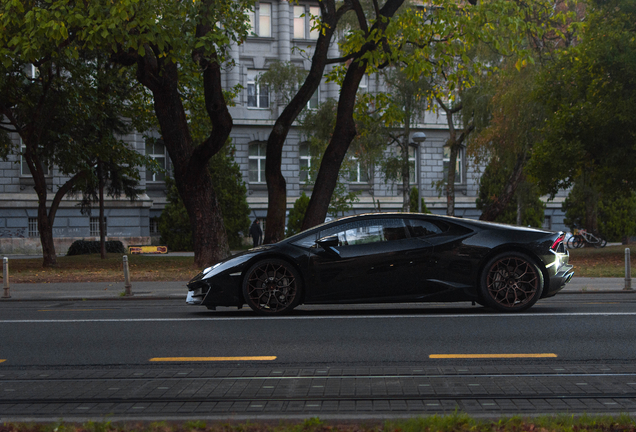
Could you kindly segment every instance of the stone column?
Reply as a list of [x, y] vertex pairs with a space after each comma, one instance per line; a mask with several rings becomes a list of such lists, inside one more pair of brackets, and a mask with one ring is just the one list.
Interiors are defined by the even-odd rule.
[[[241, 75], [240, 77], [239, 46], [235, 42], [231, 42], [229, 53], [229, 59], [233, 61], [234, 65], [228, 63], [225, 69], [226, 81], [226, 87], [228, 90], [232, 88], [236, 85], [240, 83]], [[239, 100], [235, 101], [240, 104], [240, 96], [237, 96]]]
[[290, 6], [288, 0], [281, 0], [278, 6], [278, 24], [277, 28], [278, 32], [278, 59], [282, 62], [289, 62], [291, 57], [291, 37], [292, 23], [290, 19]]

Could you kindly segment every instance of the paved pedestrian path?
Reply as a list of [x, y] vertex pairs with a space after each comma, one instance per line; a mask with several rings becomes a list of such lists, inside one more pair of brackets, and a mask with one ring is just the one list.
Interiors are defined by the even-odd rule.
[[[123, 280], [119, 282], [91, 282], [69, 283], [12, 283], [9, 288], [10, 299], [0, 298], [0, 301], [41, 300], [66, 300], [113, 299], [117, 298], [136, 299], [185, 299], [187, 292], [186, 281], [156, 281], [132, 282], [132, 296], [124, 296], [125, 289]], [[600, 278], [576, 277], [563, 289], [562, 293], [572, 294], [577, 293], [615, 293], [636, 294], [634, 290], [630, 291], [624, 290], [625, 282], [624, 278]]]

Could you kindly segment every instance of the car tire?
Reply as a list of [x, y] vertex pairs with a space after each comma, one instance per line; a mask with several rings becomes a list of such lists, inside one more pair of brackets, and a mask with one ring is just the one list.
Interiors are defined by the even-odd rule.
[[300, 275], [296, 269], [286, 261], [275, 259], [268, 259], [257, 262], [246, 271], [243, 278], [242, 291], [245, 302], [256, 313], [264, 315], [280, 315], [288, 313], [296, 307], [300, 302], [302, 291], [302, 283]]
[[541, 296], [544, 284], [543, 274], [533, 260], [525, 254], [516, 252], [506, 252], [493, 257], [485, 266], [480, 279], [480, 292], [485, 306], [501, 312], [519, 312], [527, 309], [534, 305]]

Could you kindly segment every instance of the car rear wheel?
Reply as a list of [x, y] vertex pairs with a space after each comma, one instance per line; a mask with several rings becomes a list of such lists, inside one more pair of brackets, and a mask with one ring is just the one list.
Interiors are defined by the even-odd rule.
[[244, 298], [248, 306], [257, 313], [266, 315], [283, 314], [288, 313], [300, 303], [302, 285], [299, 273], [287, 262], [276, 259], [268, 259], [256, 263], [248, 269], [243, 280], [242, 290]]
[[502, 312], [518, 312], [528, 309], [537, 302], [541, 295], [544, 283], [543, 274], [531, 258], [524, 254], [515, 252], [507, 252], [496, 256], [487, 263], [482, 274], [480, 284], [480, 290], [485, 305]]

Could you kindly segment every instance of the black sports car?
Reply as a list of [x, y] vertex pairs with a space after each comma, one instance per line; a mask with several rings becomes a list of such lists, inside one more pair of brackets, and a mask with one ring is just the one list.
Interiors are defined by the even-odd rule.
[[205, 269], [188, 283], [187, 303], [204, 305], [211, 309], [221, 306], [242, 306], [246, 303], [259, 314], [284, 314], [300, 304], [473, 301], [500, 311], [518, 312], [529, 308], [541, 298], [554, 296], [573, 276], [572, 266], [568, 264], [569, 255], [564, 243], [564, 233], [434, 215], [405, 213], [376, 213], [348, 217], [312, 228], [275, 244], [261, 246], [233, 256]]

